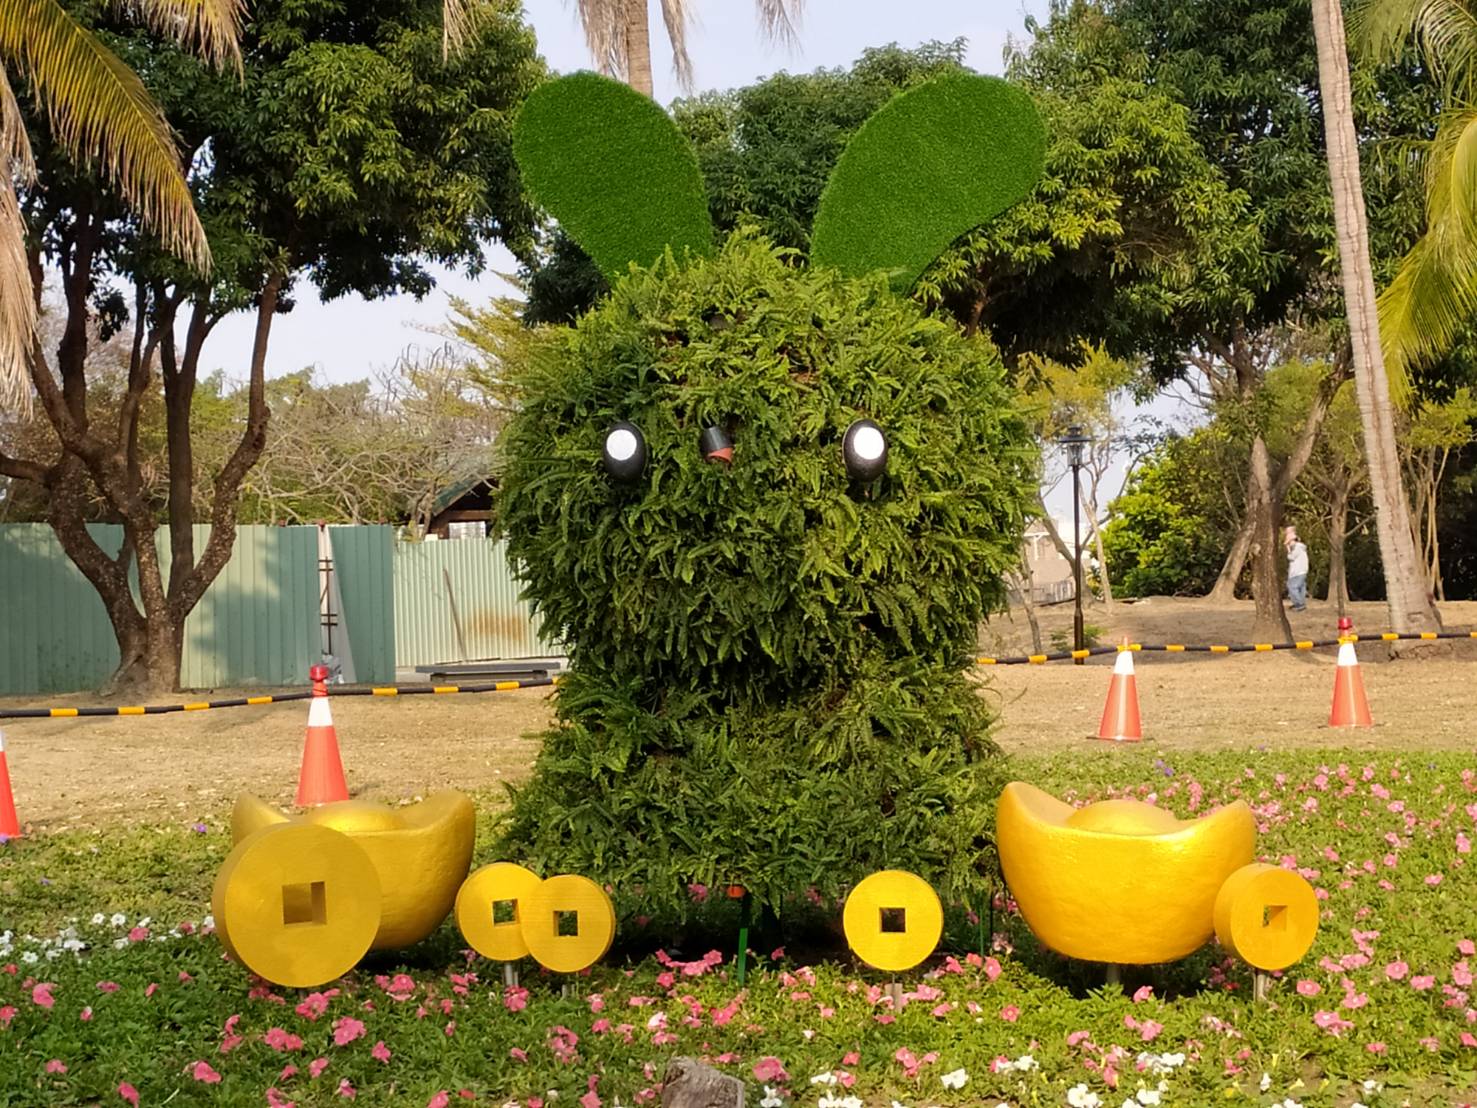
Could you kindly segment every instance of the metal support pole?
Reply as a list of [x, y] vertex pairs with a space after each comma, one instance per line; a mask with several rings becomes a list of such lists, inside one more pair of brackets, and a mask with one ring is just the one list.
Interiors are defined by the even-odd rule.
[[740, 987], [744, 987], [746, 980], [748, 943], [751, 920], [752, 900], [750, 894], [746, 891], [743, 896], [741, 903], [741, 913], [738, 940], [737, 965], [737, 981]]
[[[1072, 463], [1073, 485], [1074, 562], [1074, 651], [1085, 650], [1085, 632], [1082, 601], [1082, 590], [1083, 584], [1081, 562], [1080, 509], [1080, 464], [1075, 459]], [[1085, 664], [1085, 658], [1074, 658], [1074, 664], [1079, 665]]]

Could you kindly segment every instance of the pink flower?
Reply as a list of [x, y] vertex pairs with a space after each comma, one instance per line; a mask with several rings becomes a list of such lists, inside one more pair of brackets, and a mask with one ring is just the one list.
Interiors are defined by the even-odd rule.
[[1353, 1027], [1352, 1022], [1342, 1019], [1336, 1012], [1323, 1010], [1314, 1014], [1315, 1025], [1329, 1034], [1336, 1036]]
[[601, 1104], [601, 1100], [598, 1094], [595, 1090], [591, 1089], [579, 1097], [579, 1102], [582, 1108], [600, 1108]]
[[1462, 939], [1458, 941], [1457, 946], [1460, 953], [1466, 956], [1470, 956], [1477, 955], [1477, 944], [1474, 944], [1472, 940], [1468, 939]]
[[149, 936], [149, 932], [147, 928], [141, 927], [134, 927], [128, 933], [128, 938], [130, 942], [136, 943], [145, 941]]
[[265, 1092], [268, 1108], [295, 1108], [295, 1102], [290, 1101], [283, 1099], [281, 1092], [275, 1087], [269, 1087]]
[[191, 1068], [190, 1072], [194, 1080], [208, 1084], [219, 1084], [222, 1076], [207, 1063], [203, 1061], [197, 1061]]
[[1465, 988], [1473, 984], [1473, 975], [1466, 961], [1462, 960], [1454, 964], [1452, 968], [1452, 980], [1458, 986]]
[[443, 1089], [434, 1094], [427, 1103], [426, 1108], [447, 1108], [450, 1103], [450, 1098], [448, 1093]]
[[1367, 994], [1347, 991], [1342, 1003], [1343, 1007], [1351, 1010], [1361, 1008], [1367, 1005], [1369, 999]]
[[505, 988], [503, 1000], [504, 1005], [509, 1011], [516, 1012], [526, 1008], [529, 994], [527, 989], [516, 985], [510, 985]]
[[1375, 1054], [1384, 1054], [1387, 1048], [1385, 1043], [1380, 1041], [1366, 1043], [1365, 1049], [1369, 1052]]
[[527, 1052], [521, 1048], [517, 1047], [512, 1047], [509, 1052], [511, 1058], [521, 1064], [526, 1064], [528, 1057]]
[[1425, 991], [1430, 989], [1435, 985], [1435, 980], [1434, 976], [1424, 975], [1416, 975], [1411, 978], [1410, 983], [1413, 989], [1420, 991]]
[[349, 1099], [356, 1099], [357, 1093], [353, 1085], [346, 1078], [341, 1080], [336, 1091], [336, 1095]]
[[341, 1017], [333, 1022], [333, 1037], [336, 1045], [342, 1047], [362, 1037], [365, 1033], [365, 1023], [351, 1017]]
[[50, 1059], [45, 1066], [45, 1072], [49, 1074], [64, 1074], [68, 1072], [68, 1068], [63, 1062], [58, 1059]]
[[1433, 1037], [1425, 1037], [1418, 1040], [1421, 1045], [1430, 1052], [1438, 1052], [1440, 1048], [1440, 1044], [1439, 1040]]
[[1078, 1030], [1068, 1034], [1066, 1040], [1068, 1047], [1076, 1047], [1079, 1043], [1086, 1042], [1090, 1042], [1091, 1034], [1088, 1030]]
[[842, 1060], [842, 1064], [848, 1066], [854, 1066], [858, 1064], [860, 1060], [860, 1054], [856, 1051], [852, 1051], [845, 1054]]
[[316, 1020], [327, 1011], [331, 998], [338, 995], [339, 990], [335, 989], [324, 992], [312, 992], [300, 1003], [296, 1006], [295, 1010], [298, 1015], [310, 1020]]
[[1469, 1032], [1463, 1031], [1460, 1036], [1460, 1042], [1462, 1046], [1472, 1048], [1477, 1046], [1477, 1037], [1475, 1037]]
[[302, 1038], [290, 1033], [279, 1027], [271, 1027], [263, 1036], [263, 1041], [272, 1049], [279, 1052], [298, 1050], [302, 1045]]
[[319, 1057], [309, 1063], [308, 1070], [311, 1078], [315, 1079], [329, 1066], [329, 1060], [325, 1057]]
[[1135, 991], [1132, 996], [1132, 1002], [1136, 1004], [1146, 1001], [1152, 998], [1153, 992], [1152, 986], [1144, 985]]
[[33, 985], [31, 997], [34, 1004], [44, 1009], [50, 1010], [54, 1007], [55, 1001], [50, 991], [56, 986], [50, 982]]
[[779, 1059], [772, 1056], [766, 1056], [753, 1066], [754, 1077], [762, 1083], [786, 1083], [791, 1079]]
[[120, 1082], [117, 1088], [118, 1096], [136, 1108], [139, 1103], [139, 1095], [136, 1089], [130, 1084], [126, 1082]]
[[118, 992], [120, 987], [117, 983], [110, 981], [99, 981], [96, 986], [99, 991], [108, 994]]
[[1297, 994], [1307, 997], [1318, 996], [1322, 990], [1321, 984], [1309, 979], [1300, 979], [1296, 985]]
[[1163, 1030], [1163, 1025], [1157, 1021], [1151, 1020], [1145, 1020], [1140, 1027], [1140, 1034], [1142, 1041], [1147, 1042], [1151, 1041], [1159, 1035]]
[[992, 956], [984, 958], [984, 969], [987, 980], [991, 982], [995, 981], [1001, 974], [1002, 970], [999, 961]]
[[1407, 963], [1403, 961], [1395, 961], [1385, 965], [1385, 974], [1388, 979], [1394, 981], [1403, 980], [1407, 975], [1409, 971], [1409, 967]]
[[85, 1006], [79, 1014], [79, 1019], [83, 1022], [90, 1022], [93, 1016], [93, 1011], [90, 1006]]
[[1012, 1005], [1007, 1005], [1001, 1009], [1000, 1018], [1006, 1022], [1011, 1023], [1016, 1022], [1020, 1014], [1020, 1010], [1018, 1006]]
[[1443, 880], [1443, 875], [1439, 874], [1432, 874], [1424, 877], [1424, 883], [1428, 886], [1434, 887], [1440, 885]]
[[371, 1056], [375, 1059], [383, 1063], [388, 1063], [391, 1058], [391, 1053], [388, 1049], [383, 1041], [377, 1041], [371, 1049]]

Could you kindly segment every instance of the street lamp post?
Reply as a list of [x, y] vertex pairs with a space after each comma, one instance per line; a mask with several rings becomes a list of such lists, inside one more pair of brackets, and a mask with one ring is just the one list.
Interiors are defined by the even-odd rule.
[[[1080, 520], [1080, 471], [1086, 446], [1092, 441], [1080, 425], [1071, 425], [1064, 436], [1057, 441], [1065, 448], [1072, 471], [1073, 496], [1074, 552], [1073, 568], [1074, 572], [1074, 651], [1085, 650], [1085, 634], [1083, 613]], [[1084, 664], [1085, 658], [1074, 659], [1074, 664]]]

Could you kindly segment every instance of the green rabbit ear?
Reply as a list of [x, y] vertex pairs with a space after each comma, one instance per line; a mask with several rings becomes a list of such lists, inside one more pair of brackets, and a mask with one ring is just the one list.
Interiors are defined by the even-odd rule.
[[952, 73], [903, 92], [877, 111], [849, 142], [824, 191], [813, 228], [811, 264], [829, 265], [855, 276], [883, 269], [898, 290], [910, 288], [928, 265], [960, 237], [994, 217], [1027, 194], [1039, 178], [1044, 162], [1045, 133], [1029, 94], [1001, 79]]
[[589, 73], [579, 73], [544, 83], [527, 98], [514, 126], [514, 152], [524, 181], [534, 199], [552, 214], [612, 282], [625, 273], [630, 263], [649, 266], [670, 247], [680, 256], [684, 249], [705, 254], [712, 250], [713, 231], [699, 167], [693, 150], [665, 112], [651, 100], [619, 82]]

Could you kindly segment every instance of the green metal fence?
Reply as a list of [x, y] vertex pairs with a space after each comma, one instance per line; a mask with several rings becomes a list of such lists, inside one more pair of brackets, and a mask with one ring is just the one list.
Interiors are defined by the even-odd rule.
[[560, 648], [541, 639], [532, 607], [520, 597], [521, 589], [507, 561], [505, 543], [488, 539], [459, 539], [394, 545], [395, 634], [397, 663], [402, 667], [469, 660], [531, 658], [561, 653]]

